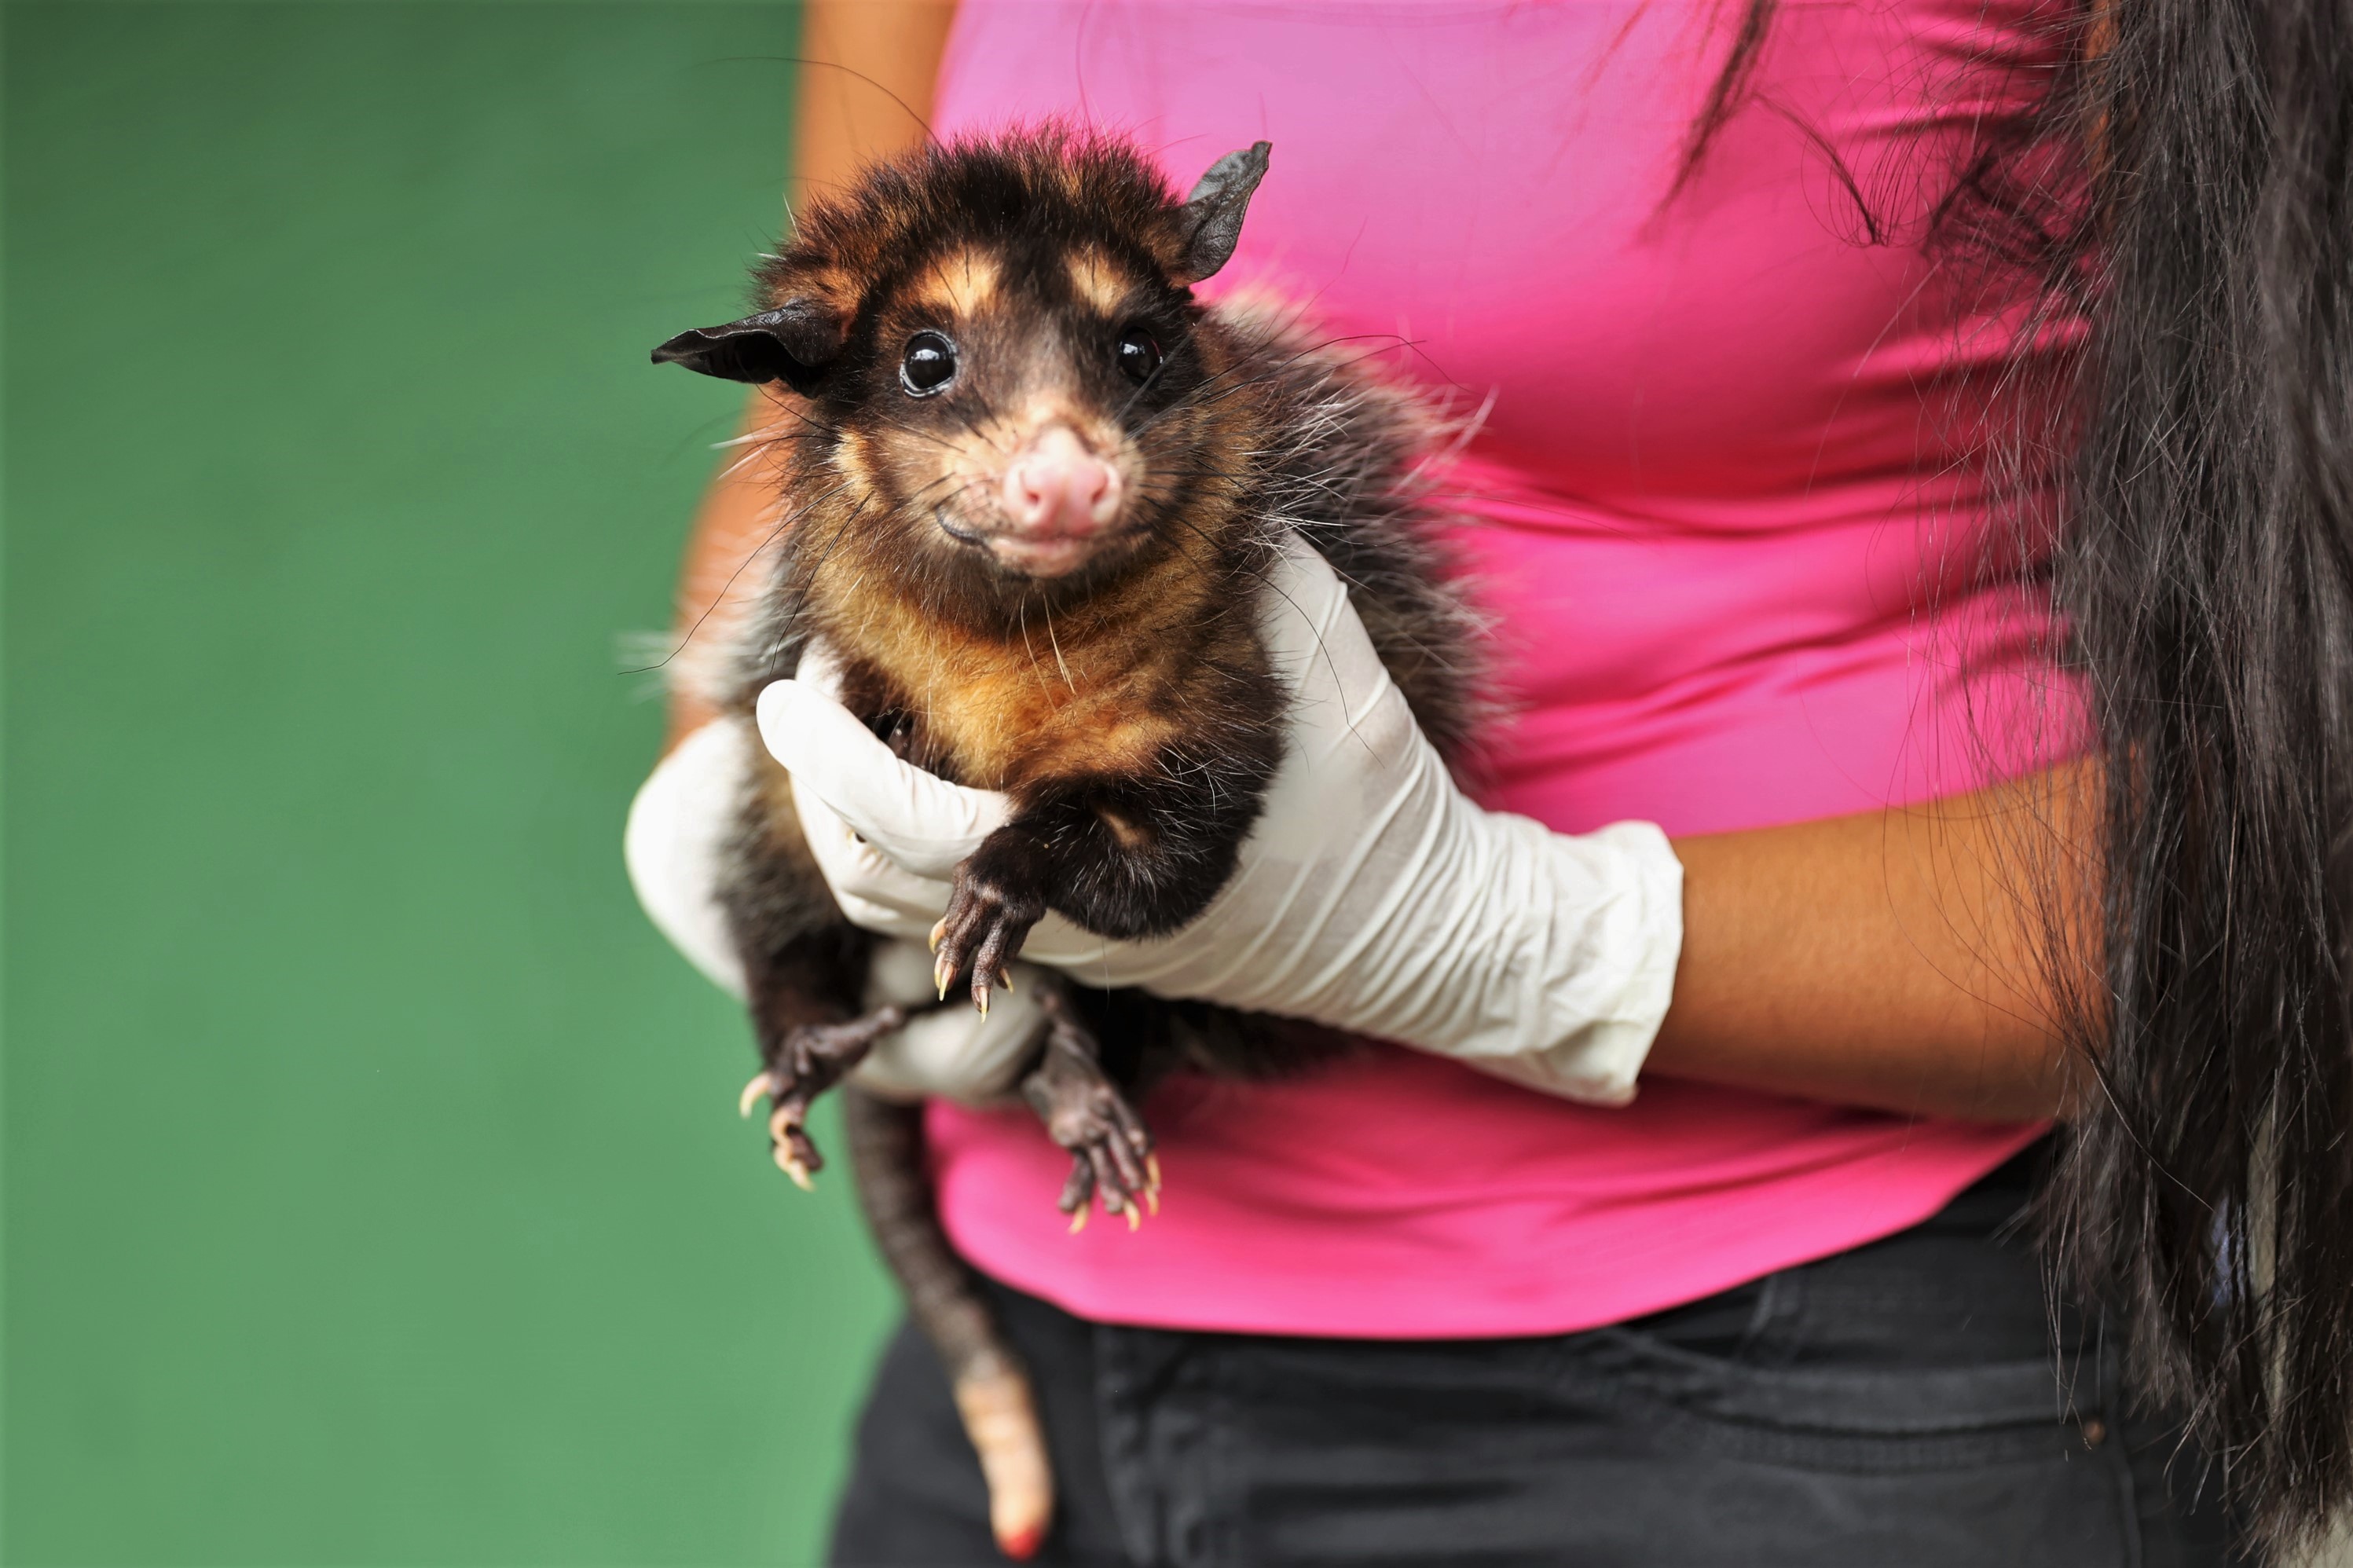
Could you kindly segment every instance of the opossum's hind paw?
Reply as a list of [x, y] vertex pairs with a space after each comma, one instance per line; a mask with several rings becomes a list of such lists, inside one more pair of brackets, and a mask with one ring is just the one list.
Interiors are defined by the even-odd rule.
[[[785, 1115], [780, 1110], [771, 1121], [772, 1152], [776, 1163], [803, 1191], [815, 1191], [810, 1173], [823, 1164], [823, 1159], [800, 1126], [787, 1122], [780, 1131], [777, 1121]], [[780, 1093], [776, 1074], [763, 1070], [749, 1080], [739, 1096], [739, 1115], [748, 1118], [757, 1100]]]
[[811, 1176], [825, 1162], [805, 1130], [811, 1103], [854, 1068], [879, 1039], [903, 1026], [906, 1009], [892, 1005], [844, 1024], [803, 1026], [788, 1032], [774, 1050], [772, 1065], [747, 1082], [739, 1099], [739, 1111], [747, 1117], [757, 1100], [765, 1096], [773, 1101], [768, 1124], [776, 1163], [803, 1190], [814, 1190]]
[[1053, 1487], [1050, 1465], [1029, 1383], [1018, 1371], [1001, 1369], [965, 1375], [955, 1384], [955, 1397], [967, 1433], [979, 1458], [988, 1489], [991, 1528], [1001, 1552], [1014, 1561], [1026, 1561], [1036, 1554], [1051, 1522]]
[[1125, 1218], [1131, 1229], [1138, 1226], [1145, 1211], [1157, 1213], [1160, 1175], [1149, 1132], [1119, 1089], [1103, 1072], [1093, 1039], [1071, 1015], [1058, 993], [1045, 993], [1045, 1008], [1051, 1023], [1041, 1064], [1023, 1081], [1022, 1094], [1040, 1117], [1054, 1142], [1072, 1152], [1073, 1167], [1057, 1206], [1072, 1216], [1072, 1231], [1082, 1228], [1089, 1201], [1099, 1194], [1105, 1211]]
[[969, 975], [970, 994], [977, 1010], [986, 1016], [992, 985], [1010, 986], [1008, 966], [1047, 907], [1039, 885], [1042, 863], [1022, 838], [1001, 842], [1002, 829], [955, 870], [950, 904], [931, 934], [935, 958], [934, 979], [943, 1000], [959, 976]]

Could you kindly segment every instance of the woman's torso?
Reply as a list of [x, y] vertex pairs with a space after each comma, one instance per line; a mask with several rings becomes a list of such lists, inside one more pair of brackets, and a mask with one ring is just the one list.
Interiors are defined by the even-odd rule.
[[[2064, 750], [2072, 721], [2039, 671], [2048, 617], [2016, 588], [1973, 461], [2001, 379], [2020, 371], [2011, 321], [1974, 310], [1984, 278], [1929, 262], [1920, 241], [1976, 126], [2035, 89], [2044, 65], [2029, 16], [1962, 0], [1780, 5], [1755, 73], [1756, 98], [1724, 128], [1694, 178], [1669, 203], [1693, 119], [1723, 64], [1738, 8], [1703, 3], [1275, 5], [965, 0], [934, 118], [942, 137], [1055, 115], [1138, 138], [1182, 184], [1230, 148], [1269, 138], [1274, 161], [1220, 287], [1270, 286], [1482, 419], [1452, 479], [1471, 522], [1458, 542], [1496, 631], [1512, 721], [1496, 734], [1487, 802], [1572, 832], [1638, 816], [1681, 835], [1821, 817], [1965, 790]], [[1406, 1337], [1558, 1332], [1645, 1313], [1893, 1232], [1927, 1215], [2029, 1139], [2032, 1130], [1923, 1121], [1655, 1079], [1628, 1110], [1577, 1108], [1398, 1048], [1374, 1047], [1312, 1076], [1270, 1086], [1177, 1081], [1149, 1105], [1168, 1184], [1165, 1213], [1144, 1230], [1067, 1235], [1052, 1211], [1063, 1159], [1023, 1114], [935, 1106], [929, 1120], [944, 1220], [967, 1257], [1003, 1279], [1095, 1319], [1205, 1329]]]

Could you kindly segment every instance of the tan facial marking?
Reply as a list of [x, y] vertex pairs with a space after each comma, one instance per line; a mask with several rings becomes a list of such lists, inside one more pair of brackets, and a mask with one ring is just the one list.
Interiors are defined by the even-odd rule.
[[1119, 314], [1129, 295], [1129, 284], [1111, 258], [1098, 247], [1088, 246], [1071, 255], [1067, 264], [1071, 285], [1077, 298], [1106, 317]]
[[855, 431], [845, 431], [832, 452], [834, 463], [849, 485], [853, 493], [861, 496], [872, 495], [874, 488], [873, 468], [863, 435]]
[[1107, 808], [1098, 807], [1096, 813], [1120, 845], [1132, 851], [1144, 848], [1151, 843], [1151, 837], [1143, 826]]
[[985, 251], [967, 247], [940, 258], [921, 277], [913, 296], [920, 305], [945, 313], [950, 319], [969, 319], [980, 312], [995, 297], [1002, 279], [997, 258]]

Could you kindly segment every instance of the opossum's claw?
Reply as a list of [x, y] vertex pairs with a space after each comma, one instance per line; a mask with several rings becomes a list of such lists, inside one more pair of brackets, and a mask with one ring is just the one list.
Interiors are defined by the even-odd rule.
[[1141, 1172], [1131, 1160], [1122, 1158], [1126, 1152], [1115, 1134], [1090, 1141], [1075, 1152], [1092, 1165], [1105, 1210], [1127, 1219], [1132, 1231], [1141, 1223], [1140, 1195], [1145, 1186]]
[[1045, 868], [1022, 837], [1000, 845], [1000, 835], [991, 835], [979, 850], [956, 868], [949, 905], [933, 932], [937, 959], [934, 974], [944, 994], [957, 975], [967, 973], [975, 1006], [985, 1011], [987, 994], [992, 984], [1003, 984], [1009, 963], [1046, 910], [1042, 889], [1037, 884]]
[[776, 1163], [798, 1186], [811, 1190], [810, 1173], [823, 1167], [823, 1160], [805, 1130], [812, 1102], [854, 1068], [880, 1038], [904, 1025], [907, 1010], [893, 1005], [846, 1023], [803, 1026], [788, 1031], [770, 1050], [770, 1066], [752, 1079], [739, 1098], [739, 1108], [747, 1117], [754, 1102], [765, 1093], [772, 1101], [768, 1127]]
[[809, 1169], [789, 1142], [780, 1142], [774, 1145], [773, 1152], [776, 1163], [802, 1191], [813, 1193], [815, 1189]]
[[1090, 1198], [1099, 1194], [1105, 1211], [1127, 1219], [1131, 1230], [1139, 1227], [1146, 1211], [1157, 1214], [1158, 1169], [1148, 1131], [1101, 1066], [1096, 1043], [1057, 988], [1050, 985], [1039, 994], [1050, 1021], [1047, 1048], [1039, 1066], [1022, 1082], [1023, 1096], [1042, 1119], [1050, 1138], [1072, 1154], [1072, 1169], [1058, 1205], [1064, 1213], [1083, 1214]]
[[804, 1124], [806, 1103], [790, 1100], [772, 1114], [769, 1126], [776, 1163], [803, 1191], [814, 1191], [812, 1173], [824, 1167], [824, 1159], [808, 1136]]
[[991, 976], [1004, 984], [1008, 962], [1021, 946], [1033, 921], [1019, 921], [1000, 911], [985, 928], [976, 954], [973, 961], [973, 993], [976, 1005], [985, 1016]]
[[1058, 1208], [1072, 1216], [1069, 1233], [1075, 1235], [1085, 1227], [1094, 1184], [1092, 1166], [1082, 1158], [1074, 1161], [1072, 1171], [1058, 1201]]

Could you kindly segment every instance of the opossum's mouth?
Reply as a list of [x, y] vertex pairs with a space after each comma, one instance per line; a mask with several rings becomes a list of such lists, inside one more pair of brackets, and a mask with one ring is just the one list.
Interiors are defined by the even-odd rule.
[[1109, 556], [1124, 554], [1143, 531], [1132, 526], [1107, 529], [1083, 535], [1023, 533], [1008, 529], [992, 529], [950, 519], [944, 509], [935, 509], [934, 519], [943, 532], [961, 545], [986, 552], [997, 566], [1029, 579], [1044, 580], [1070, 576]]

